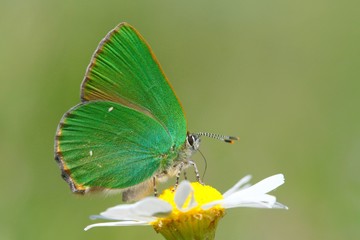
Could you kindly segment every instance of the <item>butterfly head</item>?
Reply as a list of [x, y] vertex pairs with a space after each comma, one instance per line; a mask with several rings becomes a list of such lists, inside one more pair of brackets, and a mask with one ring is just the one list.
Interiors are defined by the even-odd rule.
[[200, 145], [201, 140], [199, 135], [197, 134], [193, 134], [188, 132], [187, 135], [186, 139], [186, 143], [187, 149], [189, 149], [193, 152], [197, 151]]

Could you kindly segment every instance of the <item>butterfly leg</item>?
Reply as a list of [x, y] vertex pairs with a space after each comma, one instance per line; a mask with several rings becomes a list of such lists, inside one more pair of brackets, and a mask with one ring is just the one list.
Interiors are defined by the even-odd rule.
[[204, 184], [200, 178], [200, 176], [197, 166], [195, 162], [191, 160], [189, 160], [189, 164], [193, 166], [194, 168], [195, 173], [197, 181], [201, 184], [204, 185]]
[[186, 170], [183, 171], [184, 179], [187, 180], [187, 177]]
[[176, 181], [174, 187], [174, 192], [179, 184], [180, 177], [182, 170], [184, 166], [184, 162], [181, 162], [178, 167], [178, 171], [176, 175]]
[[157, 197], [158, 195], [157, 189], [156, 186], [156, 179], [154, 175], [153, 180], [153, 186], [154, 196]]

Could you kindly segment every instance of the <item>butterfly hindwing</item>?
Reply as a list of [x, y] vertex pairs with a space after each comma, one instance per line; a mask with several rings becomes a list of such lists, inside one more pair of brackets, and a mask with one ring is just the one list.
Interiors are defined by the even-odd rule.
[[58, 127], [55, 142], [55, 148], [57, 159], [62, 169], [64, 178], [73, 185], [73, 191], [84, 192], [93, 187], [99, 188], [122, 189], [138, 184], [148, 179], [161, 169], [166, 168], [176, 156], [172, 147], [174, 143], [168, 133], [158, 121], [143, 113], [117, 103], [106, 101], [92, 101], [79, 104], [65, 114]]

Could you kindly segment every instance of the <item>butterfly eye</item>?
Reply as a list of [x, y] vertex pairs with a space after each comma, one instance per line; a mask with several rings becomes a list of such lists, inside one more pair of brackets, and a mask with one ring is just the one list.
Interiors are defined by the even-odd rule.
[[187, 140], [190, 146], [193, 146], [195, 139], [193, 135], [188, 135]]
[[192, 151], [196, 151], [199, 147], [200, 143], [200, 138], [195, 134], [188, 134], [187, 137], [187, 144], [189, 148], [191, 148]]

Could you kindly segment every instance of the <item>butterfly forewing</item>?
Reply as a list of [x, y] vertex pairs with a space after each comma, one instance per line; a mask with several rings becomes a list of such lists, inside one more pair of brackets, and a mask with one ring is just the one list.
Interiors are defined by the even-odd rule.
[[[150, 117], [158, 120], [170, 134], [176, 150], [185, 142], [187, 128], [184, 113], [180, 104], [175, 94], [165, 76], [155, 56], [149, 46], [140, 34], [132, 27], [126, 23], [122, 23], [109, 33], [101, 42], [94, 54], [83, 81], [81, 91], [82, 101], [100, 100], [105, 100], [114, 101], [142, 112]], [[152, 138], [155, 136], [148, 136]]]

